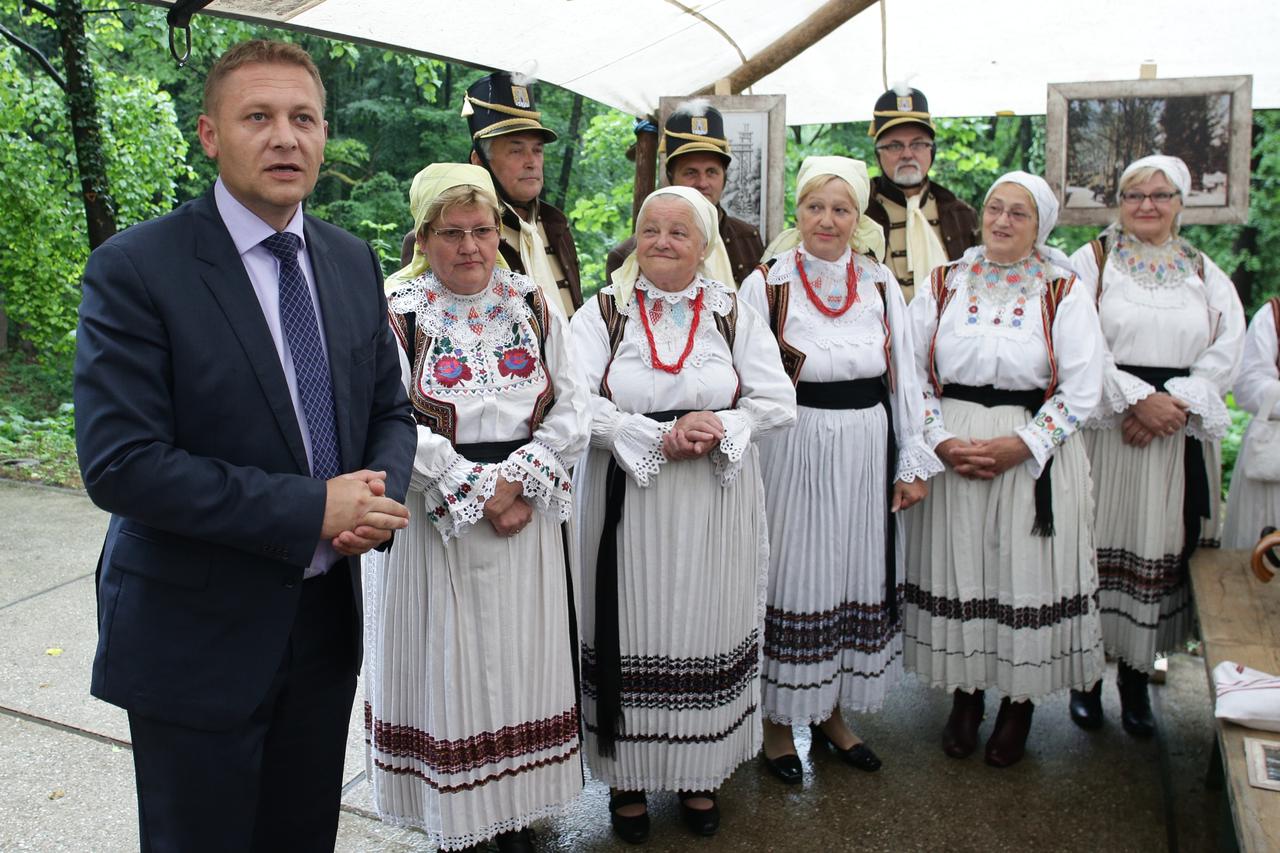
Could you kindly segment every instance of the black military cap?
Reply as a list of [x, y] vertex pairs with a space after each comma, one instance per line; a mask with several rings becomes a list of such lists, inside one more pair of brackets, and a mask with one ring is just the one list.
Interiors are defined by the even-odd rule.
[[554, 142], [558, 134], [540, 123], [541, 114], [536, 109], [531, 88], [527, 81], [517, 82], [509, 72], [499, 71], [485, 76], [474, 82], [467, 90], [461, 114], [466, 117], [474, 140], [491, 138], [507, 134], [531, 131], [541, 133], [546, 142]]
[[879, 97], [875, 104], [869, 135], [878, 138], [886, 130], [908, 123], [913, 123], [923, 126], [932, 138], [936, 134], [925, 95], [917, 89], [901, 87], [889, 90]]
[[678, 107], [667, 119], [659, 146], [659, 152], [666, 154], [668, 164], [681, 155], [697, 152], [707, 152], [719, 155], [727, 169], [731, 161], [730, 144], [725, 134], [723, 118], [719, 111], [704, 102], [687, 102]]

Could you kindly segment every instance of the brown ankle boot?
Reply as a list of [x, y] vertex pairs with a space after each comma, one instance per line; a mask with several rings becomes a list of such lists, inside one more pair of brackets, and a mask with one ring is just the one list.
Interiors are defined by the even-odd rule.
[[1021, 760], [1025, 751], [1025, 746], [1031, 725], [1034, 706], [1030, 700], [1012, 702], [1006, 696], [1001, 703], [994, 730], [986, 746], [985, 757], [986, 763], [992, 766], [1002, 768], [1011, 766]]
[[953, 696], [953, 707], [943, 732], [943, 749], [948, 756], [956, 758], [967, 758], [976, 748], [978, 730], [984, 716], [984, 693], [981, 689], [971, 693], [956, 689]]

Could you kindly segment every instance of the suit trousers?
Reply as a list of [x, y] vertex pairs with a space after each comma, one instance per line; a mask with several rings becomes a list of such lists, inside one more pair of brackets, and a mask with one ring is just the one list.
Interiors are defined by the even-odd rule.
[[129, 713], [137, 786], [142, 853], [250, 851], [333, 851], [335, 842], [347, 736], [358, 667], [352, 640], [357, 618], [348, 560], [342, 560], [326, 574], [305, 580], [286, 650], [266, 696], [248, 720], [226, 731], [205, 731]]

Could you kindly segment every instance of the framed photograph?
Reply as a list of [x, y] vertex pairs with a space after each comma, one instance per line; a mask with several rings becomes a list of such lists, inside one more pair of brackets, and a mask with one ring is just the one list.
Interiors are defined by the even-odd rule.
[[1256, 738], [1245, 737], [1244, 744], [1249, 781], [1252, 786], [1265, 789], [1280, 791], [1280, 741], [1261, 740]]
[[[785, 113], [785, 95], [712, 95], [703, 97], [722, 114], [732, 157], [721, 205], [728, 214], [756, 225], [759, 229], [766, 244], [783, 229], [786, 136]], [[670, 114], [688, 98], [663, 96], [659, 105], [659, 126], [663, 127]], [[660, 183], [666, 185], [665, 157], [661, 157], [657, 167]]]
[[1052, 84], [1048, 86], [1046, 137], [1046, 176], [1061, 204], [1060, 225], [1106, 225], [1118, 218], [1116, 195], [1119, 177], [1129, 162], [1154, 153], [1181, 157], [1191, 173], [1191, 189], [1184, 202], [1182, 221], [1186, 224], [1244, 223], [1247, 219], [1252, 125], [1250, 75], [1220, 77], [1153, 79], [1107, 82]]

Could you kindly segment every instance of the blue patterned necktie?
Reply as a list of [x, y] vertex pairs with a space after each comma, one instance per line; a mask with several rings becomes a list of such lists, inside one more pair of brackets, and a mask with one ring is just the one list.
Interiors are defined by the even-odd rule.
[[338, 475], [341, 467], [336, 428], [335, 410], [329, 366], [319, 332], [316, 314], [309, 289], [297, 260], [301, 240], [294, 233], [282, 232], [270, 236], [261, 242], [279, 261], [279, 309], [282, 328], [292, 359], [296, 382], [311, 443], [312, 477], [326, 481]]

